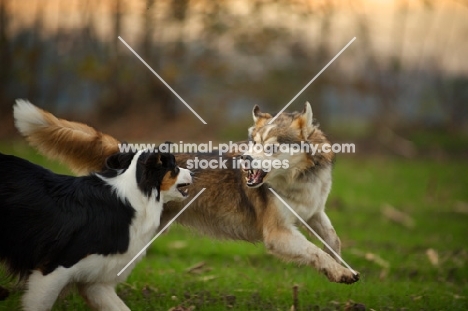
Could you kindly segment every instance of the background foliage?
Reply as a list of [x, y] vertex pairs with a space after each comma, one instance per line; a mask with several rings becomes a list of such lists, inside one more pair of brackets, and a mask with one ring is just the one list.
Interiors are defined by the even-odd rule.
[[[338, 156], [334, 172], [334, 185], [326, 208], [342, 240], [344, 259], [362, 275], [362, 280], [353, 286], [333, 285], [309, 268], [283, 263], [267, 254], [262, 245], [212, 240], [177, 226], [157, 241], [126, 283], [119, 286], [119, 294], [133, 310], [271, 310], [464, 310], [468, 305], [468, 250], [466, 246], [468, 211], [467, 172], [468, 138], [468, 64], [466, 60], [468, 53], [468, 2], [464, 0], [397, 0], [321, 1], [285, 0], [216, 1], [200, 0], [0, 0], [0, 152], [18, 155], [62, 173], [70, 173], [67, 169], [38, 155], [19, 137], [13, 124], [12, 106], [16, 98], [24, 98], [62, 117], [85, 122], [120, 139], [135, 142], [244, 140], [251, 121], [251, 109], [256, 103], [265, 111], [279, 111], [354, 35], [357, 39], [290, 107], [290, 111], [302, 109], [304, 101], [312, 102], [314, 114], [333, 142], [354, 142], [357, 154]], [[117, 39], [123, 37], [208, 123], [204, 125]], [[0, 301], [3, 287], [11, 296], [0, 302], [0, 310], [18, 310], [21, 287], [0, 274]], [[54, 310], [87, 310], [82, 300], [74, 293], [61, 300]], [[293, 287], [298, 287], [298, 298], [294, 300]]]

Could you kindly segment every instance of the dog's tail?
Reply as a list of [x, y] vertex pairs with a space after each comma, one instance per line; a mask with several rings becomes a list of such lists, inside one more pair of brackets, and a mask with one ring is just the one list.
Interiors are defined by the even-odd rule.
[[60, 119], [50, 113], [35, 106], [26, 100], [17, 99], [14, 108], [14, 113], [15, 125], [22, 135], [25, 136], [31, 145], [48, 158], [59, 160], [67, 165], [77, 174], [86, 174], [91, 172], [100, 171], [103, 167], [107, 157], [119, 151], [119, 141], [112, 137], [84, 124]]

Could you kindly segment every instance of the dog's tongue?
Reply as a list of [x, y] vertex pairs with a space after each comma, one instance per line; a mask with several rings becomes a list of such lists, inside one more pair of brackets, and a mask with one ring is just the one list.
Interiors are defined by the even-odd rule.
[[261, 182], [262, 180], [262, 169], [261, 171], [260, 169], [256, 171], [254, 175], [254, 180], [257, 182]]
[[258, 169], [260, 170], [254, 170], [253, 173], [250, 174], [249, 182], [250, 184], [254, 184], [262, 182], [262, 170]]

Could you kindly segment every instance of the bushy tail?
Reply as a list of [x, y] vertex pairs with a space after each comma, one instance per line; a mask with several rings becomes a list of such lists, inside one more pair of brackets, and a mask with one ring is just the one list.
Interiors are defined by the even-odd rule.
[[67, 165], [77, 174], [86, 174], [92, 172], [101, 170], [107, 157], [119, 151], [118, 145], [119, 141], [112, 137], [84, 124], [60, 119], [50, 113], [35, 106], [26, 100], [17, 99], [14, 108], [14, 113], [15, 125], [22, 135], [25, 136], [31, 145], [48, 158], [59, 160]]

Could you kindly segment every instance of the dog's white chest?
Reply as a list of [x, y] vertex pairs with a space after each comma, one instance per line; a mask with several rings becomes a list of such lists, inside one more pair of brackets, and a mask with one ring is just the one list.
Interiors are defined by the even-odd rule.
[[[324, 211], [326, 201], [331, 188], [331, 169], [325, 169], [312, 179], [306, 182], [297, 182], [289, 187], [289, 191], [284, 192], [283, 199], [301, 218], [305, 220], [310, 218], [317, 213]], [[277, 205], [283, 213], [283, 215], [292, 221], [296, 222], [296, 218], [284, 204], [278, 200]]]
[[156, 202], [144, 211], [138, 211], [129, 229], [130, 235], [129, 246], [126, 252], [121, 254], [113, 254], [105, 256], [96, 254], [90, 255], [80, 261], [71, 268], [73, 276], [74, 282], [120, 282], [125, 280], [135, 266], [146, 254], [146, 250], [142, 252], [124, 272], [119, 276], [116, 275], [141, 251], [146, 247], [155, 234], [160, 222], [160, 216], [162, 209], [162, 203]]

